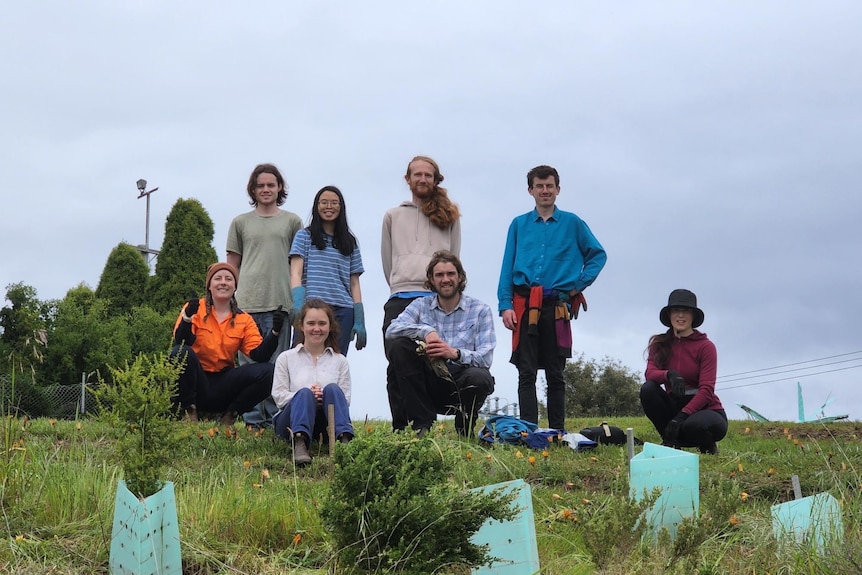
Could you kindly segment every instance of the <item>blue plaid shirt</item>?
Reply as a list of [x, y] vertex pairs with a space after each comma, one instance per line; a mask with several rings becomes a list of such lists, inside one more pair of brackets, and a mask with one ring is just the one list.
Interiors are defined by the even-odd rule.
[[447, 313], [439, 306], [437, 294], [416, 299], [390, 324], [386, 332], [386, 339], [401, 337], [424, 340], [429, 333], [436, 332], [448, 345], [459, 350], [461, 354], [460, 364], [488, 369], [491, 366], [496, 340], [491, 308], [486, 304], [462, 293], [459, 303], [453, 311]]

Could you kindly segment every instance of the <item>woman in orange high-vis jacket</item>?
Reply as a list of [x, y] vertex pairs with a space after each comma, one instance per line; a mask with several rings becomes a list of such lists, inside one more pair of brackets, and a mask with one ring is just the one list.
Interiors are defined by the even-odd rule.
[[[186, 303], [175, 324], [172, 356], [182, 355], [187, 358], [184, 372], [180, 375], [177, 395], [174, 399], [190, 421], [198, 421], [198, 411], [223, 414], [220, 421], [224, 425], [234, 425], [238, 413], [245, 413], [271, 394], [274, 364], [268, 362], [278, 345], [278, 335], [283, 325], [284, 317], [280, 309], [274, 316], [272, 330], [263, 337], [252, 317], [239, 309], [234, 298], [238, 281], [237, 270], [229, 263], [219, 262], [208, 267], [206, 279], [206, 297], [191, 299]], [[236, 367], [235, 357], [240, 350], [256, 362]]]

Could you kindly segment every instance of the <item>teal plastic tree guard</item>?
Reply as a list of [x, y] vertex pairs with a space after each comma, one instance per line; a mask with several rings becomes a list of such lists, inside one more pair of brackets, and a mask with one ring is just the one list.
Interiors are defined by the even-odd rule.
[[167, 482], [159, 492], [142, 500], [129, 491], [125, 482], [121, 480], [118, 484], [115, 506], [109, 560], [110, 575], [182, 575], [181, 552], [176, 504], [173, 482]]
[[675, 536], [678, 524], [685, 518], [695, 516], [699, 508], [699, 457], [695, 454], [651, 443], [645, 443], [642, 451], [630, 460], [630, 480], [631, 494], [635, 501], [641, 501], [656, 488], [661, 489], [661, 494], [642, 519], [646, 521], [656, 536], [661, 529], [667, 529], [671, 537]]
[[843, 540], [844, 531], [840, 504], [834, 497], [827, 493], [822, 493], [771, 506], [771, 511], [774, 535], [781, 547], [790, 542], [794, 542], [798, 545], [814, 547], [819, 552], [832, 543]]
[[530, 486], [521, 479], [487, 486], [477, 489], [486, 492], [502, 488], [505, 494], [516, 492], [512, 507], [520, 511], [513, 521], [500, 522], [490, 518], [470, 539], [475, 545], [488, 544], [490, 555], [497, 558], [490, 566], [485, 566], [472, 570], [472, 575], [529, 575], [539, 573], [540, 569]]

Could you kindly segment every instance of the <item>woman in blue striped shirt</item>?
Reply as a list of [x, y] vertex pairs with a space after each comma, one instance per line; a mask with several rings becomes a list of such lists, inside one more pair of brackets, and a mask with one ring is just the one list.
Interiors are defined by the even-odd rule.
[[364, 270], [357, 240], [348, 227], [345, 201], [342, 193], [336, 186], [324, 186], [315, 196], [310, 224], [296, 233], [290, 252], [290, 275], [293, 304], [292, 315], [294, 319], [298, 317], [298, 313], [307, 298], [318, 298], [330, 305], [333, 309], [340, 328], [337, 351], [346, 355], [350, 341], [356, 337], [355, 347], [358, 351], [365, 346], [367, 338], [359, 278]]

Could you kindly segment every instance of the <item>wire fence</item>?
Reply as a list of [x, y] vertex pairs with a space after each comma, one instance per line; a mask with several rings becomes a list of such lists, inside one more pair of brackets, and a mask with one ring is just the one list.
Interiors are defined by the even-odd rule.
[[60, 419], [73, 419], [78, 415], [95, 412], [96, 402], [91, 389], [84, 384], [64, 385], [55, 385], [40, 387], [29, 384], [23, 384], [19, 378], [13, 385], [11, 376], [7, 374], [0, 374], [0, 412], [5, 413], [22, 412], [32, 417], [50, 417]]

